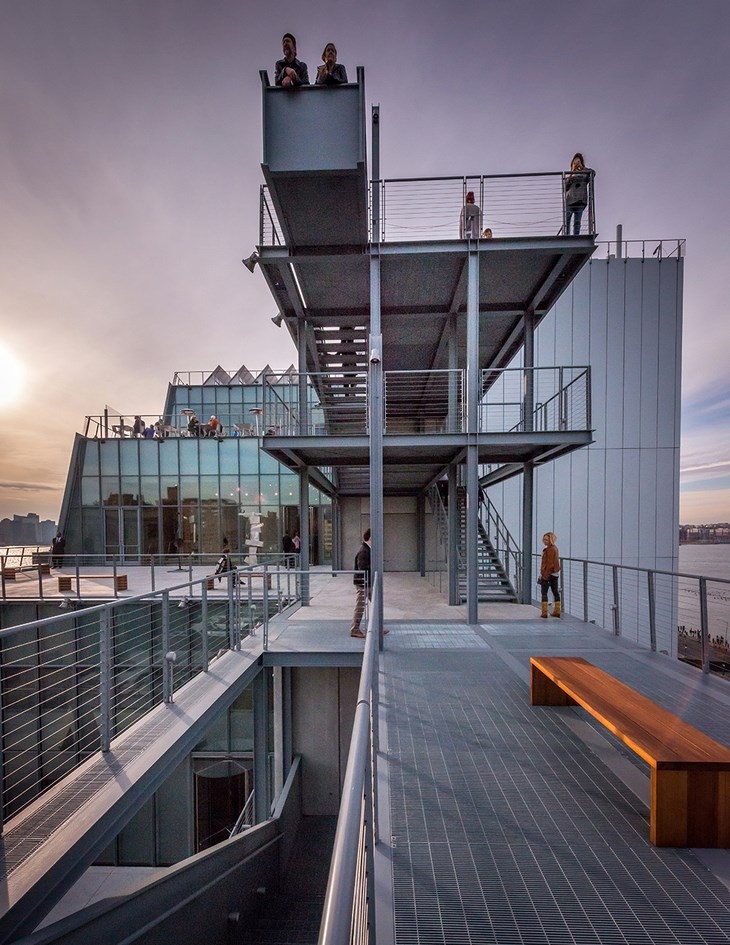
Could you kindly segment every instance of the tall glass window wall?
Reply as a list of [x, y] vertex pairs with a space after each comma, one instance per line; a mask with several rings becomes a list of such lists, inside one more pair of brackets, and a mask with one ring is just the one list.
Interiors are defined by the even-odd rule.
[[[133, 560], [155, 554], [183, 553], [218, 554], [226, 538], [232, 552], [246, 554], [252, 512], [261, 513], [263, 552], [281, 552], [283, 533], [295, 534], [299, 530], [298, 477], [259, 449], [259, 439], [252, 435], [220, 438], [173, 437], [161, 439], [137, 439], [83, 440], [79, 471], [81, 488], [74, 490], [66, 523], [67, 553], [103, 554]], [[314, 564], [331, 562], [331, 501], [312, 486], [310, 496], [311, 557]]]

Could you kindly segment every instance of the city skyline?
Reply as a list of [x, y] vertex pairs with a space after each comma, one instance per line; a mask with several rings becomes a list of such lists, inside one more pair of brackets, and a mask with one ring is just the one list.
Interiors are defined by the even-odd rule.
[[[727, 143], [730, 93], [725, 47], [730, 11], [724, 3], [705, 0], [684, 11], [655, 2], [613, 2], [585, 9], [558, 2], [472, 3], [446, 12], [436, 3], [374, 4], [365, 11], [354, 3], [318, 3], [304, 11], [291, 3], [263, 11], [241, 4], [134, 0], [118, 8], [85, 0], [42, 0], [31, 5], [5, 5], [0, 43], [0, 108], [6, 133], [0, 145], [0, 197], [4, 206], [0, 272], [0, 519], [34, 509], [41, 517], [57, 520], [74, 436], [86, 415], [112, 411], [158, 415], [174, 371], [288, 366], [297, 356], [287, 337], [269, 321], [276, 312], [262, 277], [240, 266], [257, 241], [261, 148], [259, 68], [272, 72], [284, 30], [298, 36], [298, 52], [313, 73], [325, 41], [334, 40], [352, 79], [357, 65], [365, 66], [367, 103], [381, 104], [381, 168], [385, 177], [512, 173], [563, 169], [576, 149], [595, 167], [599, 240], [613, 240], [618, 223], [626, 240], [686, 239], [681, 523], [721, 523], [730, 517], [730, 386], [726, 368], [728, 329], [718, 313], [730, 281], [717, 235], [730, 207], [730, 188], [723, 177], [713, 181], [710, 208], [697, 196], [699, 164], [715, 166]], [[577, 64], [570, 63], [566, 50], [578, 50]]]

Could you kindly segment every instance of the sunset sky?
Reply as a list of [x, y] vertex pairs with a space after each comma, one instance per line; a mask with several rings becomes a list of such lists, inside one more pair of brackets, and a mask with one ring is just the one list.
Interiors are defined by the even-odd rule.
[[381, 161], [383, 177], [497, 174], [563, 169], [577, 149], [595, 169], [599, 240], [613, 240], [619, 223], [627, 240], [686, 239], [681, 522], [730, 521], [730, 399], [727, 232], [730, 215], [730, 2], [722, 0], [678, 4], [660, 0], [512, 0], [325, 2], [265, 4], [232, 0], [0, 0], [0, 518], [31, 512], [57, 519], [72, 443], [87, 414], [100, 414], [106, 406], [126, 414], [158, 415], [174, 371], [275, 367], [287, 368], [296, 354], [270, 320], [276, 310], [259, 272], [252, 275], [240, 264], [257, 242], [262, 150], [260, 68], [273, 69], [283, 31], [292, 31], [312, 76], [326, 41], [334, 41], [351, 77], [364, 65], [367, 101], [381, 106]]

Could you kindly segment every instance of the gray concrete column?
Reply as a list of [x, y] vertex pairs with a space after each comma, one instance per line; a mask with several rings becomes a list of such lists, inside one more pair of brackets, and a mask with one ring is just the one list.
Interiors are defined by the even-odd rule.
[[479, 374], [479, 256], [475, 244], [471, 243], [475, 248], [469, 250], [468, 258], [467, 309], [467, 428], [466, 485], [466, 522], [467, 622], [475, 625], [478, 621], [478, 497], [479, 493], [478, 472], [478, 448], [477, 444], [480, 379]]
[[308, 466], [299, 468], [299, 508], [300, 530], [300, 559], [299, 566], [301, 570], [301, 588], [302, 606], [309, 606], [310, 601], [309, 584], [310, 550], [309, 503], [309, 483]]

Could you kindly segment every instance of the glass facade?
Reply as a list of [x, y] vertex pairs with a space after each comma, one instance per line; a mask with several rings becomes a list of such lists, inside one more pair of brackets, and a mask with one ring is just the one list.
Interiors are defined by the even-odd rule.
[[[262, 451], [255, 423], [262, 392], [260, 385], [170, 387], [164, 417], [172, 435], [148, 439], [134, 437], [80, 440], [74, 477], [75, 486], [68, 496], [65, 530], [67, 553], [103, 555], [131, 562], [162, 554], [218, 554], [226, 538], [232, 553], [245, 553], [252, 512], [262, 515], [262, 552], [281, 552], [283, 534], [299, 531], [299, 477]], [[311, 564], [331, 562], [331, 510], [329, 498], [312, 486], [310, 493]], [[214, 413], [223, 424], [224, 436], [188, 436], [187, 424], [191, 410], [204, 422]]]

